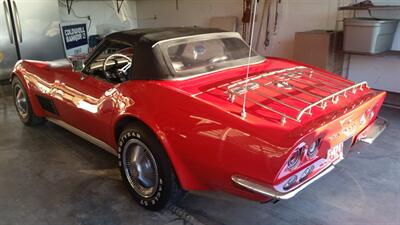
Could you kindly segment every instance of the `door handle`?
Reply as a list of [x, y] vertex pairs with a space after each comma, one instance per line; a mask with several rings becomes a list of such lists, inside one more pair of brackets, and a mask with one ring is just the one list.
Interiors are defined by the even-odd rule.
[[15, 22], [17, 27], [18, 33], [19, 41], [21, 44], [23, 40], [22, 37], [22, 30], [20, 20], [18, 9], [16, 4], [14, 0], [13, 2], [14, 9], [16, 20], [15, 18]]
[[12, 44], [14, 43], [13, 38], [13, 34], [11, 29], [10, 18], [10, 14], [6, 1], [3, 1], [3, 5], [5, 14], [7, 27], [9, 36], [10, 43]]

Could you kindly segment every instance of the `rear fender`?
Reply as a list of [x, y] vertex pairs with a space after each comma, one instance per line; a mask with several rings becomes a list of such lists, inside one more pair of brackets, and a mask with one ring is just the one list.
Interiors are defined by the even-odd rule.
[[[188, 168], [184, 164], [180, 158], [175, 152], [168, 138], [162, 128], [152, 123], [150, 119], [148, 120], [144, 119], [142, 116], [133, 114], [125, 114], [117, 117], [113, 123], [113, 127], [115, 128], [119, 121], [128, 117], [132, 118], [132, 121], [140, 121], [150, 129], [153, 130], [152, 131], [163, 146], [170, 160], [176, 174], [179, 182], [181, 186], [184, 190], [207, 190], [208, 186], [204, 184], [192, 174]], [[115, 133], [116, 129], [114, 129], [113, 137], [119, 136]]]

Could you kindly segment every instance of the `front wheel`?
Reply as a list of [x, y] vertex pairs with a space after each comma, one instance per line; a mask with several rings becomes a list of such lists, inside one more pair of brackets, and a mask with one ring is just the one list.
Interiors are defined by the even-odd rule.
[[118, 157], [118, 161], [122, 178], [136, 201], [141, 205], [147, 209], [155, 211], [163, 208], [167, 205], [173, 204], [180, 200], [184, 193], [177, 181], [174, 171], [162, 145], [151, 131], [146, 127], [140, 124], [133, 124], [124, 129], [119, 139]]
[[19, 78], [15, 76], [12, 80], [12, 90], [14, 102], [14, 104], [16, 108], [21, 121], [26, 125], [28, 126], [32, 126], [40, 124], [46, 121], [42, 118], [35, 115], [32, 108], [28, 94]]

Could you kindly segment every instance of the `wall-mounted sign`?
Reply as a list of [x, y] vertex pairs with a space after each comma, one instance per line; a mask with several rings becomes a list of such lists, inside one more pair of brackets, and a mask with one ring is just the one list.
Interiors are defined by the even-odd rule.
[[66, 54], [67, 57], [72, 56], [87, 54], [88, 52], [88, 39], [87, 26], [87, 22], [69, 22], [65, 23], [60, 24], [64, 47]]

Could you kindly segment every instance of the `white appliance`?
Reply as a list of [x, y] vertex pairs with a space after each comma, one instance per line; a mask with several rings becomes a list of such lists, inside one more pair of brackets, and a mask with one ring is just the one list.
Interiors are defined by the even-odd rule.
[[19, 59], [50, 60], [65, 58], [62, 40], [59, 26], [60, 22], [58, 1], [54, 0], [0, 0], [0, 51], [0, 80], [4, 80], [9, 78], [12, 68]]

